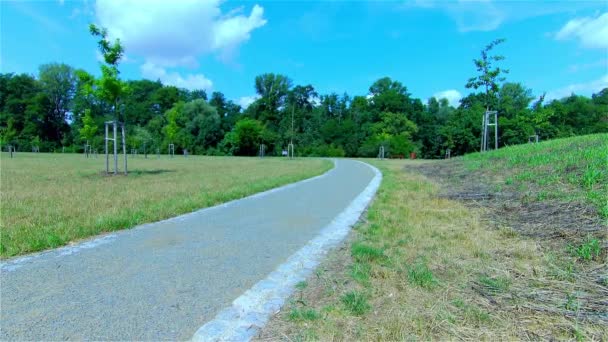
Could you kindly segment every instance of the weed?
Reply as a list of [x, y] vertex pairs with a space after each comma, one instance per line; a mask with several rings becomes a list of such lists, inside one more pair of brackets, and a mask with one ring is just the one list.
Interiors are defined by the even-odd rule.
[[506, 292], [510, 285], [510, 280], [505, 277], [489, 277], [485, 275], [481, 275], [478, 279], [479, 283], [485, 287], [489, 292], [494, 293], [499, 293]]
[[579, 307], [579, 303], [576, 295], [574, 294], [566, 294], [566, 301], [564, 305], [564, 308], [571, 311], [577, 311]]
[[367, 245], [360, 243], [354, 243], [351, 248], [351, 254], [356, 261], [363, 262], [373, 262], [387, 258], [385, 257], [383, 249], [377, 248]]
[[368, 303], [367, 298], [363, 293], [355, 291], [350, 291], [342, 296], [341, 300], [347, 310], [354, 315], [359, 316], [364, 314], [371, 309], [371, 305]]
[[366, 263], [357, 262], [350, 266], [349, 272], [351, 277], [360, 284], [365, 286], [369, 285], [371, 266]]
[[414, 284], [427, 289], [434, 287], [438, 283], [432, 272], [424, 262], [418, 261], [413, 265], [409, 266], [407, 272], [409, 281]]
[[586, 240], [582, 244], [577, 247], [572, 246], [568, 246], [569, 252], [574, 256], [585, 261], [589, 261], [595, 258], [599, 257], [601, 251], [600, 242], [598, 239], [588, 236]]
[[303, 308], [305, 309], [292, 308], [288, 316], [291, 321], [313, 321], [318, 319], [322, 316], [315, 310], [313, 309], [309, 309]]
[[303, 290], [308, 287], [308, 282], [306, 281], [301, 281], [299, 282], [295, 285], [296, 290], [297, 289], [299, 290]]

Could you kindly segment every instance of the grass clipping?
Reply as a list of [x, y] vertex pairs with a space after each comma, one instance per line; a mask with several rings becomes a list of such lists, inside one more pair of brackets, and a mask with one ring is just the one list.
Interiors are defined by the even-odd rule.
[[384, 180], [364, 222], [357, 227], [352, 237], [339, 249], [331, 253], [312, 278], [299, 287], [295, 296], [258, 336], [257, 340], [357, 340], [464, 339], [468, 340], [527, 339], [606, 339], [607, 284], [605, 279], [592, 283], [577, 280], [579, 272], [592, 272], [594, 268], [605, 269], [605, 261], [584, 266], [566, 253], [551, 253], [543, 250], [541, 241], [519, 235], [507, 227], [491, 228], [486, 225], [484, 209], [466, 207], [462, 203], [438, 195], [438, 186], [420, 174], [406, 171], [413, 162], [385, 161], [375, 163], [383, 172]]

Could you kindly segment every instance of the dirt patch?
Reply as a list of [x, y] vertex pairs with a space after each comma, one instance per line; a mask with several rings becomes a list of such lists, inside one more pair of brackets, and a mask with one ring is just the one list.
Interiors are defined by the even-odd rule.
[[[538, 200], [537, 197], [543, 190], [537, 185], [528, 182], [525, 193], [519, 192], [513, 187], [505, 186], [504, 176], [488, 173], [483, 170], [469, 171], [461, 160], [439, 163], [430, 163], [413, 166], [408, 166], [408, 170], [414, 169], [442, 186], [439, 197], [460, 201], [470, 207], [483, 208], [487, 227], [497, 229], [507, 229], [529, 238], [537, 244], [547, 260], [545, 274], [534, 279], [517, 279], [510, 287], [509, 291], [502, 293], [495, 293], [483, 284], [473, 283], [471, 288], [487, 301], [489, 305], [497, 310], [506, 310], [518, 312], [520, 316], [539, 314], [559, 315], [579, 321], [584, 320], [604, 325], [608, 323], [608, 266], [606, 262], [608, 254], [608, 229], [594, 207], [579, 201]], [[578, 262], [567, 250], [579, 245], [590, 238], [600, 240], [600, 254], [588, 262]], [[517, 274], [517, 270], [510, 270], [513, 274]]]
[[451, 161], [444, 163], [428, 163], [414, 166], [415, 169], [442, 186], [440, 197], [461, 201], [470, 206], [486, 208], [488, 221], [494, 227], [510, 227], [522, 235], [535, 238], [551, 239], [553, 244], [576, 243], [592, 235], [602, 239], [606, 250], [606, 227], [595, 208], [587, 204], [574, 201], [562, 202], [554, 200], [535, 200], [542, 192], [541, 188], [533, 184], [528, 184], [526, 192], [522, 193], [505, 184], [503, 177], [479, 171], [468, 171], [461, 161]]

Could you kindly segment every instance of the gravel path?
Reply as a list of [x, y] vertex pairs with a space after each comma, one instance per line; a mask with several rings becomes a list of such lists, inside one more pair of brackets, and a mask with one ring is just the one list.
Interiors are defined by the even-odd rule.
[[189, 340], [197, 330], [244, 292], [274, 270], [315, 236], [347, 207], [366, 187], [374, 177], [374, 171], [365, 164], [348, 160], [337, 160], [335, 168], [322, 176], [233, 202], [113, 234], [77, 245], [5, 262], [2, 266], [0, 309], [0, 340], [56, 340], [75, 339], [98, 340]]

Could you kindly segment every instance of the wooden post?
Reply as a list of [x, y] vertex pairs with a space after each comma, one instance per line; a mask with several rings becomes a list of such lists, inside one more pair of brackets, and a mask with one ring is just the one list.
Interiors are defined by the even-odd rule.
[[127, 159], [128, 158], [126, 152], [126, 143], [125, 130], [124, 123], [122, 123], [121, 126], [122, 143], [124, 158], [124, 174], [126, 175], [128, 174]]
[[113, 123], [113, 135], [114, 139], [113, 141], [114, 161], [114, 172], [115, 176], [117, 174], [118, 166], [117, 144], [117, 123], [115, 120]]
[[110, 173], [109, 172], [109, 158], [108, 141], [108, 137], [109, 131], [108, 124], [106, 121], [105, 126], [105, 148], [106, 166], [106, 174]]

